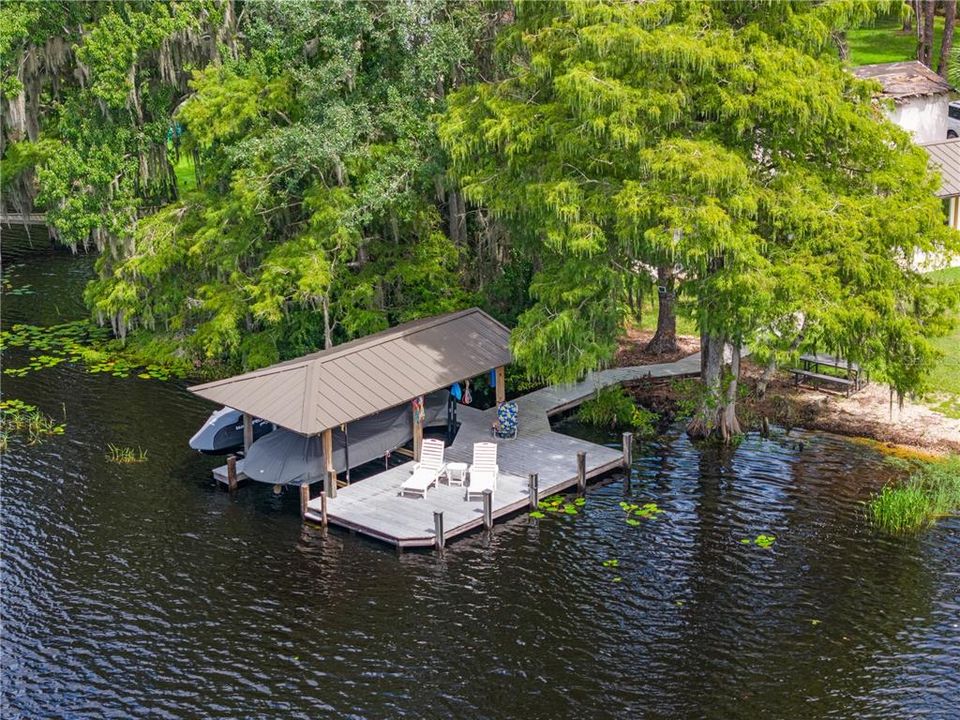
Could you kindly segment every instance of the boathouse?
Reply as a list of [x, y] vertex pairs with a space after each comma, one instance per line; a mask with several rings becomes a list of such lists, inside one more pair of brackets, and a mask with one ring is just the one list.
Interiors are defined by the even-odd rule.
[[[577, 485], [583, 491], [587, 479], [621, 466], [631, 455], [627, 440], [620, 451], [552, 431], [548, 416], [576, 406], [603, 385], [624, 381], [632, 372], [617, 370], [568, 386], [550, 386], [515, 399], [520, 420], [514, 437], [498, 438], [490, 431], [505, 396], [504, 368], [511, 360], [508, 329], [478, 308], [472, 309], [414, 321], [325, 350], [252, 372], [190, 388], [196, 395], [244, 412], [246, 428], [258, 417], [307, 438], [319, 438], [326, 467], [322, 475], [323, 490], [314, 497], [308, 481], [300, 485], [302, 515], [306, 520], [337, 525], [400, 547], [442, 546], [449, 539], [536, 504], [543, 497]], [[460, 403], [457, 435], [445, 449], [445, 462], [465, 468], [475, 459], [475, 443], [496, 443], [498, 474], [495, 490], [480, 497], [468, 495], [463, 485], [440, 481], [419, 497], [405, 497], [400, 488], [412, 474], [423, 444], [422, 413], [418, 413], [418, 399], [488, 372], [495, 380], [497, 406], [484, 410]], [[411, 424], [413, 460], [345, 485], [329, 460], [333, 456], [334, 434], [354, 422], [393, 408], [405, 408]]]

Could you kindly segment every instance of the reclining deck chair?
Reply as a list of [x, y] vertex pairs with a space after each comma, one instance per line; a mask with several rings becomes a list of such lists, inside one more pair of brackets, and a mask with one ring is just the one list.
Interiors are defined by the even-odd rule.
[[413, 474], [401, 484], [400, 495], [413, 494], [418, 494], [421, 498], [425, 498], [426, 491], [435, 484], [439, 476], [445, 470], [444, 453], [445, 446], [442, 440], [434, 439], [426, 439], [422, 442], [420, 462], [415, 464]]
[[499, 471], [497, 464], [497, 444], [488, 442], [474, 443], [473, 460], [469, 470], [469, 485], [466, 492], [466, 500], [470, 499], [471, 495], [482, 495], [484, 490], [489, 489], [495, 492]]

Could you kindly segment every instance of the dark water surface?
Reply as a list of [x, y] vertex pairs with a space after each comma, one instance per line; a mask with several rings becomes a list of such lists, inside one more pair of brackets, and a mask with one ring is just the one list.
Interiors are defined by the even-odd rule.
[[[186, 441], [212, 408], [175, 384], [90, 374], [63, 364], [18, 378], [3, 377], [3, 391], [68, 422], [66, 434], [33, 448], [13, 439], [2, 468], [2, 716], [6, 718], [314, 718], [318, 717], [703, 718], [960, 718], [960, 520], [948, 519], [918, 538], [891, 540], [876, 537], [863, 521], [862, 502], [893, 472], [873, 450], [830, 436], [807, 434], [765, 441], [753, 436], [731, 455], [697, 451], [678, 430], [645, 447], [633, 467], [632, 499], [657, 503], [667, 512], [637, 529], [624, 524], [622, 477], [592, 488], [583, 514], [535, 521], [525, 516], [448, 546], [446, 554], [393, 552], [385, 546], [334, 530], [327, 535], [299, 523], [295, 493], [275, 497], [267, 487], [245, 487], [232, 498], [209, 480], [212, 462], [189, 451]], [[91, 260], [37, 251], [17, 257], [13, 285], [30, 283], [38, 294], [4, 297], [3, 322], [61, 323], [83, 312], [78, 299]], [[120, 466], [104, 460], [106, 443], [144, 447], [150, 456], [144, 465]], [[762, 532], [778, 536], [768, 550], [738, 542]], [[4, 365], [20, 366], [26, 354], [14, 348], [4, 355]], [[619, 558], [619, 568], [602, 567], [608, 558]]]

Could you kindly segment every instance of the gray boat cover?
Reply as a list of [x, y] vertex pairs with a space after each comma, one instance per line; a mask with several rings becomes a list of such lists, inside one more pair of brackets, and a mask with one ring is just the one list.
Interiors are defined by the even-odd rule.
[[[317, 482], [323, 479], [325, 465], [321, 438], [317, 436], [308, 437], [280, 427], [250, 445], [243, 467], [243, 473], [253, 480], [267, 483], [296, 485]], [[411, 409], [409, 402], [348, 424], [346, 435], [340, 428], [333, 431], [333, 465], [338, 474], [347, 470], [347, 455], [351, 468], [379, 458], [412, 439]], [[425, 397], [425, 427], [444, 421], [449, 390], [443, 389]]]

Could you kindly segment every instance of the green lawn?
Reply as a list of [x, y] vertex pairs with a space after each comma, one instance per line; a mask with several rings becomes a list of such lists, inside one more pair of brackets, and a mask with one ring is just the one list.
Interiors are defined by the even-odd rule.
[[190, 190], [196, 189], [197, 183], [195, 168], [191, 156], [185, 151], [180, 153], [179, 161], [175, 163], [174, 168], [179, 192], [184, 193]]
[[[956, 325], [951, 333], [932, 342], [944, 354], [929, 377], [932, 393], [928, 401], [934, 409], [948, 416], [960, 418], [960, 313], [958, 313]], [[941, 282], [960, 284], [960, 266], [932, 272], [929, 276]]]
[[[851, 31], [847, 33], [851, 64], [855, 66], [868, 64], [892, 62], [915, 59], [917, 42], [914, 23], [914, 31], [903, 33], [901, 20], [896, 16], [880, 18], [875, 26]], [[934, 65], [939, 57], [943, 24], [943, 18], [938, 15], [935, 19], [935, 32], [933, 53]]]

